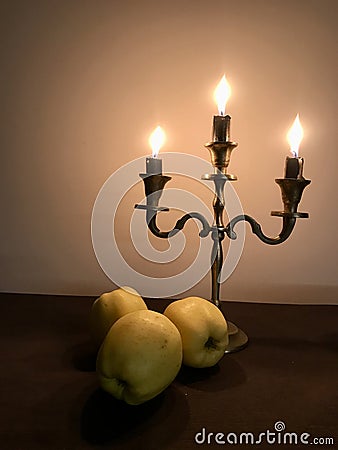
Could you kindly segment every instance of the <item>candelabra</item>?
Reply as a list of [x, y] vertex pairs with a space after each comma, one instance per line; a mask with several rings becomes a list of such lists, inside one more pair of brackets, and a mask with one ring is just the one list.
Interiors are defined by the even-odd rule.
[[[236, 239], [235, 227], [238, 222], [245, 221], [250, 224], [252, 232], [264, 243], [271, 245], [282, 244], [291, 234], [298, 218], [307, 218], [309, 213], [297, 212], [304, 188], [312, 181], [303, 178], [303, 158], [298, 158], [295, 153], [293, 158], [286, 157], [285, 177], [274, 181], [280, 186], [284, 211], [272, 211], [270, 215], [282, 218], [282, 228], [277, 237], [269, 237], [264, 234], [259, 223], [254, 218], [245, 214], [234, 217], [225, 226], [223, 217], [225, 201], [224, 194], [225, 183], [237, 180], [237, 176], [227, 173], [232, 151], [237, 147], [237, 143], [230, 141], [230, 116], [221, 114], [214, 117], [213, 130], [213, 140], [204, 146], [209, 150], [214, 173], [203, 175], [202, 179], [214, 182], [214, 196], [213, 205], [214, 219], [211, 226], [204, 216], [197, 212], [191, 212], [186, 214], [179, 219], [171, 231], [161, 231], [157, 225], [157, 214], [162, 211], [169, 211], [169, 208], [158, 206], [164, 187], [171, 177], [162, 174], [162, 162], [158, 157], [146, 158], [146, 174], [139, 174], [144, 183], [146, 198], [146, 205], [137, 204], [134, 208], [146, 210], [146, 220], [148, 227], [152, 234], [159, 238], [166, 239], [178, 233], [182, 230], [189, 219], [194, 219], [200, 222], [201, 226], [199, 236], [205, 238], [210, 234], [213, 242], [211, 253], [211, 275], [212, 285], [211, 302], [222, 310], [220, 298], [220, 278], [223, 262], [223, 254], [222, 243], [226, 235], [230, 239]], [[228, 321], [229, 339], [228, 353], [240, 350], [248, 344], [248, 336], [234, 324]]]

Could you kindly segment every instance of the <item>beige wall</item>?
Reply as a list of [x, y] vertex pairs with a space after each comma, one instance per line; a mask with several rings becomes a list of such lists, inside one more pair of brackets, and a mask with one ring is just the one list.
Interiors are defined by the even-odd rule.
[[[313, 181], [305, 192], [300, 210], [310, 212], [310, 220], [300, 220], [291, 238], [280, 247], [267, 247], [248, 232], [242, 258], [235, 272], [223, 286], [222, 297], [232, 300], [337, 303], [337, 209], [336, 205], [337, 147], [336, 45], [337, 39], [337, 0], [261, 0], [81, 1], [8, 1], [1, 3], [1, 181], [1, 272], [0, 287], [1, 291], [94, 295], [114, 287], [97, 262], [91, 245], [90, 224], [93, 203], [104, 181], [121, 166], [148, 153], [147, 136], [159, 121], [169, 134], [165, 151], [182, 151], [208, 160], [208, 153], [202, 146], [210, 137], [210, 125], [215, 109], [211, 93], [224, 71], [234, 89], [228, 109], [233, 118], [232, 135], [239, 143], [232, 160], [230, 172], [238, 175], [236, 187], [245, 211], [261, 222], [264, 230], [271, 234], [279, 232], [280, 220], [269, 216], [270, 210], [281, 208], [280, 192], [273, 179], [282, 176], [285, 156], [288, 150], [284, 135], [298, 111], [305, 131], [302, 151], [305, 161], [305, 176]], [[142, 192], [141, 185], [120, 212], [120, 223], [128, 223], [130, 211]], [[211, 283], [207, 277], [188, 293], [209, 296]], [[122, 248], [129, 249], [126, 235], [120, 242]], [[188, 259], [194, 251], [192, 246], [187, 249]]]

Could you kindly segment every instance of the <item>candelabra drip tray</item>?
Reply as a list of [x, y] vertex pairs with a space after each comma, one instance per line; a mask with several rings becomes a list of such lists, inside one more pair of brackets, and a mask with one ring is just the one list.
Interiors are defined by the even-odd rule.
[[168, 212], [169, 210], [169, 208], [167, 207], [162, 207], [147, 205], [140, 204], [136, 204], [135, 207], [135, 209], [140, 209], [155, 212]]

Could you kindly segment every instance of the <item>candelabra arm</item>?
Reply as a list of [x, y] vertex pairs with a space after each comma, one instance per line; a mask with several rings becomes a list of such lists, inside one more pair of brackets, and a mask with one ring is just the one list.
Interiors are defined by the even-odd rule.
[[148, 174], [140, 174], [140, 176], [143, 180], [145, 187], [145, 191], [147, 199], [146, 205], [135, 205], [135, 208], [146, 210], [146, 220], [148, 227], [152, 234], [159, 238], [166, 239], [175, 235], [182, 230], [189, 219], [195, 219], [201, 222], [202, 228], [199, 233], [199, 237], [206, 237], [212, 229], [203, 215], [196, 212], [191, 212], [186, 214], [179, 219], [172, 230], [168, 231], [161, 231], [157, 225], [157, 213], [161, 211], [169, 211], [169, 208], [158, 206], [165, 184], [172, 178], [161, 174], [151, 174], [153, 175]]
[[188, 213], [183, 216], [176, 223], [173, 229], [169, 231], [161, 231], [158, 227], [156, 222], [157, 218], [157, 212], [155, 211], [148, 210], [146, 216], [148, 227], [149, 229], [156, 237], [166, 239], [175, 235], [183, 229], [186, 223], [190, 219], [195, 219], [200, 221], [202, 225], [202, 228], [199, 233], [199, 237], [207, 237], [211, 229], [206, 219], [200, 213], [194, 212]]
[[250, 224], [252, 232], [263, 242], [269, 245], [276, 245], [284, 242], [291, 234], [298, 218], [307, 218], [309, 213], [298, 212], [298, 208], [304, 188], [312, 182], [301, 177], [296, 179], [289, 178], [277, 179], [274, 181], [280, 186], [284, 207], [284, 211], [272, 211], [270, 215], [284, 218], [282, 229], [279, 235], [275, 237], [269, 237], [264, 234], [259, 223], [249, 215], [240, 215], [232, 219], [225, 228], [226, 233], [230, 239], [236, 239], [236, 233], [234, 232], [234, 228], [237, 223], [241, 221], [246, 221]]
[[225, 231], [229, 238], [233, 240], [237, 238], [236, 232], [233, 230], [236, 224], [241, 221], [245, 221], [249, 223], [251, 227], [252, 232], [263, 242], [269, 245], [275, 245], [283, 243], [291, 234], [295, 225], [296, 221], [296, 217], [283, 217], [283, 224], [282, 229], [278, 236], [274, 237], [270, 237], [266, 236], [263, 232], [260, 224], [254, 219], [248, 215], [239, 215], [232, 219], [225, 228]]

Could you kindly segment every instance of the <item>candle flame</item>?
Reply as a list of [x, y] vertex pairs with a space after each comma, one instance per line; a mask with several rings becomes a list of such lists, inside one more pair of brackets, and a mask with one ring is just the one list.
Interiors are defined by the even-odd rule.
[[293, 153], [294, 157], [298, 157], [298, 154], [299, 146], [303, 138], [304, 133], [299, 118], [299, 114], [297, 114], [297, 115], [292, 126], [288, 132], [287, 135], [287, 139], [290, 146], [290, 151]]
[[225, 113], [226, 104], [231, 94], [231, 88], [224, 74], [214, 92], [214, 98], [218, 107], [219, 113], [219, 115], [224, 115]]
[[157, 126], [157, 127], [151, 134], [149, 138], [149, 143], [152, 150], [152, 156], [156, 158], [157, 157], [161, 147], [162, 147], [165, 141], [166, 136], [163, 130], [160, 126]]

